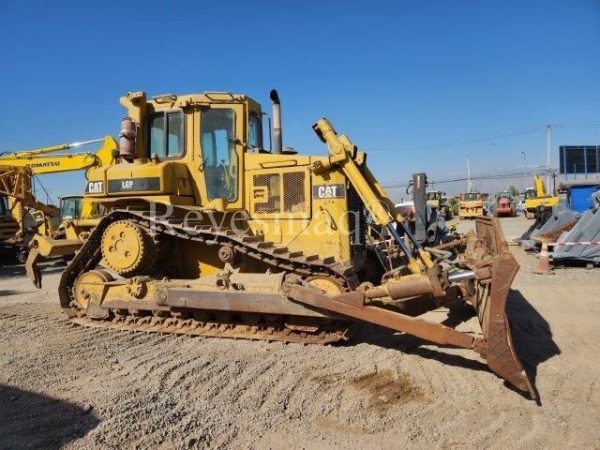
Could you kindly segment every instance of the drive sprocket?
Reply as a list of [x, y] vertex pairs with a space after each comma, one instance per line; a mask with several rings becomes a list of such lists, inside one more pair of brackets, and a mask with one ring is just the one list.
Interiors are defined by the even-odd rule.
[[104, 262], [110, 269], [123, 276], [132, 276], [148, 268], [149, 263], [152, 261], [153, 245], [153, 241], [144, 229], [137, 224], [127, 220], [118, 220], [107, 226], [102, 236], [101, 247], [102, 255]]

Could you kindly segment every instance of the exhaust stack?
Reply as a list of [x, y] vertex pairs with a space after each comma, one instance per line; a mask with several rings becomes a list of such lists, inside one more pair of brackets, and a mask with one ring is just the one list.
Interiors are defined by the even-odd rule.
[[272, 153], [277, 154], [282, 154], [282, 138], [281, 115], [281, 106], [279, 96], [277, 90], [274, 89], [270, 91], [270, 98], [272, 102]]

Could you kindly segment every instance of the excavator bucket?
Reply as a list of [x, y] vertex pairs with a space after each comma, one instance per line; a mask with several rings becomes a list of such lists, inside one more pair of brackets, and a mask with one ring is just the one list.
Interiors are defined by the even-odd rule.
[[536, 392], [520, 362], [513, 345], [508, 317], [506, 311], [507, 300], [511, 285], [519, 267], [517, 262], [509, 249], [497, 219], [485, 217], [476, 219], [476, 233], [477, 237], [493, 255], [492, 268], [492, 277], [489, 283], [478, 283], [476, 295], [471, 297], [471, 303], [476, 311], [482, 331], [485, 348], [484, 356], [490, 369], [516, 387], [522, 391], [529, 392], [532, 398], [536, 399]]

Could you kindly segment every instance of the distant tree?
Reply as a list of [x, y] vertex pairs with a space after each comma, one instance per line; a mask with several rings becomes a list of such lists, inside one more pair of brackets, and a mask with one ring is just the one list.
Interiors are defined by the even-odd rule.
[[449, 206], [454, 216], [458, 216], [459, 212], [459, 199], [456, 197], [452, 197], [449, 201]]
[[519, 189], [516, 186], [512, 185], [509, 187], [509, 191], [512, 197], [518, 197], [520, 193]]

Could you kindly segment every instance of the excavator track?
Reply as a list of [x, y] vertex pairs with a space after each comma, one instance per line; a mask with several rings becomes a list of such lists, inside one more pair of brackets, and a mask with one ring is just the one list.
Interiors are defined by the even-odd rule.
[[167, 311], [157, 306], [156, 310], [147, 310], [143, 313], [115, 310], [106, 315], [107, 319], [88, 318], [79, 307], [73, 293], [73, 287], [78, 276], [97, 267], [102, 258], [101, 249], [102, 233], [112, 222], [125, 220], [132, 221], [149, 231], [155, 242], [159, 242], [162, 235], [218, 246], [228, 245], [239, 253], [265, 263], [274, 269], [295, 275], [301, 278], [326, 277], [334, 280], [345, 291], [353, 284], [352, 271], [331, 258], [322, 260], [315, 256], [290, 251], [285, 247], [277, 246], [270, 242], [265, 242], [262, 237], [207, 225], [198, 220], [164, 219], [153, 217], [149, 209], [132, 209], [128, 208], [113, 211], [102, 219], [62, 274], [59, 286], [59, 296], [61, 307], [74, 324], [80, 325], [129, 331], [273, 341], [279, 341], [309, 344], [326, 344], [347, 340], [349, 321], [321, 321], [314, 326], [295, 329], [285, 326], [284, 318], [273, 315], [263, 316], [255, 315], [245, 322], [244, 318], [252, 315], [229, 314], [228, 320], [220, 321], [214, 313], [209, 320], [197, 320], [193, 318], [194, 310], [185, 311]]

